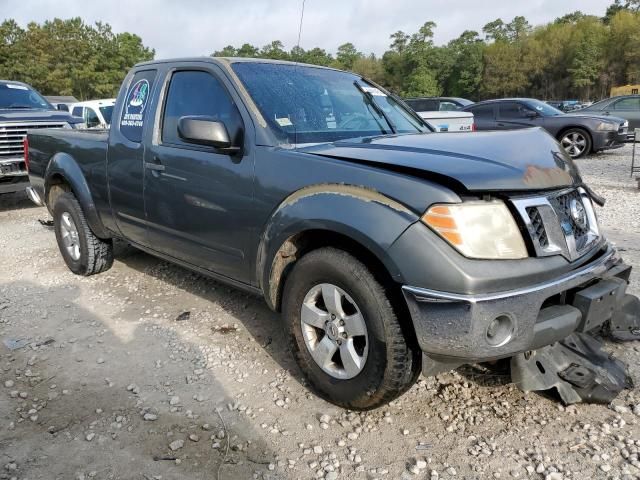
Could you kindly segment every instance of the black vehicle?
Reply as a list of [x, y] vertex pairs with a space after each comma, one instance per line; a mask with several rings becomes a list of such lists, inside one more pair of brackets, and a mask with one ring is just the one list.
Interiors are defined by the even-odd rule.
[[629, 129], [627, 139], [632, 140], [635, 129], [640, 129], [640, 95], [626, 95], [611, 98], [600, 101], [580, 110], [579, 113], [591, 113], [599, 115], [620, 117], [627, 120], [629, 124]]
[[282, 312], [295, 357], [313, 388], [332, 402], [351, 409], [375, 408], [400, 395], [414, 383], [422, 369], [427, 375], [471, 362], [509, 357], [555, 342], [574, 332], [598, 328], [633, 297], [625, 294], [630, 269], [600, 232], [590, 194], [575, 165], [554, 139], [540, 130], [433, 135], [422, 120], [387, 91], [355, 74], [321, 67], [260, 59], [201, 58], [143, 63], [131, 69], [117, 97], [110, 131], [34, 130], [27, 135], [32, 198], [50, 208], [62, 257], [73, 273], [87, 276], [108, 270], [113, 262], [113, 240], [120, 238], [152, 254], [263, 297], [272, 309]]
[[41, 95], [30, 86], [20, 82], [0, 80], [0, 194], [22, 191], [28, 186], [28, 176], [24, 160], [23, 142], [28, 130], [44, 128], [73, 128], [80, 120], [74, 118], [67, 112], [57, 110]]
[[477, 130], [508, 130], [532, 127], [542, 127], [558, 140], [568, 154], [573, 158], [579, 158], [592, 152], [621, 147], [627, 138], [628, 122], [622, 118], [584, 113], [574, 113], [566, 114], [546, 103], [535, 99], [519, 98], [510, 99], [489, 100], [476, 103], [462, 109], [473, 113]]
[[423, 97], [421, 98], [408, 98], [404, 100], [411, 108], [417, 112], [434, 111], [458, 111], [469, 105], [473, 104], [475, 102], [459, 97]]

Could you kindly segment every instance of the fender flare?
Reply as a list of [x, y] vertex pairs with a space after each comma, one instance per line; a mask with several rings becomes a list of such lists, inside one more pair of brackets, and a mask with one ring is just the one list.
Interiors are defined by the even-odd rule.
[[289, 265], [296, 261], [298, 248], [292, 240], [311, 230], [318, 230], [342, 235], [368, 249], [384, 266], [395, 281], [402, 281], [401, 273], [387, 251], [396, 239], [412, 224], [419, 219], [418, 215], [402, 204], [376, 191], [364, 187], [340, 184], [322, 184], [305, 187], [288, 196], [275, 210], [265, 225], [258, 249], [256, 263], [256, 277], [269, 307], [275, 310], [279, 309], [283, 278]]
[[[45, 180], [45, 200], [49, 197], [51, 187], [55, 184], [52, 180], [55, 177], [59, 176], [68, 184], [80, 204], [89, 225], [94, 234], [100, 238], [106, 239], [112, 236], [105, 227], [99, 215], [89, 187], [83, 172], [74, 158], [69, 154], [60, 152], [54, 155], [49, 162], [44, 176]], [[54, 208], [51, 204], [50, 209]]]

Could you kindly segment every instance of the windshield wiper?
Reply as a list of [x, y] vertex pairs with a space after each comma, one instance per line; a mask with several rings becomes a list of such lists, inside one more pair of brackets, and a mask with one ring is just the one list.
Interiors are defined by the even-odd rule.
[[365, 99], [366, 103], [374, 109], [378, 115], [382, 117], [388, 125], [390, 129], [393, 134], [398, 133], [396, 128], [388, 116], [384, 111], [377, 103], [370, 92], [366, 90], [356, 81], [352, 82], [356, 88], [360, 91]]
[[0, 108], [11, 109], [36, 109], [33, 107], [28, 105], [24, 105], [12, 104], [12, 105], [1, 107]]

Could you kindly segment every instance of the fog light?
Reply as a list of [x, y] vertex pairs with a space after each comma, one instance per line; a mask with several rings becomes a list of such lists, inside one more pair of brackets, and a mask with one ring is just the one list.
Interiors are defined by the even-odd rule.
[[492, 320], [489, 324], [486, 331], [486, 338], [489, 345], [497, 347], [506, 344], [512, 337], [514, 327], [513, 322], [509, 316], [505, 315], [500, 315]]

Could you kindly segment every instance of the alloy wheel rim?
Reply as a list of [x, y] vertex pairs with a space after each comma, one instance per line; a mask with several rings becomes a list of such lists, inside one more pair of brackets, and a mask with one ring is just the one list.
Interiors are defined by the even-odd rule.
[[561, 143], [566, 152], [572, 157], [576, 157], [583, 153], [586, 148], [587, 142], [585, 137], [583, 134], [576, 132], [572, 132], [562, 137]]
[[329, 283], [322, 283], [311, 288], [304, 298], [301, 309], [301, 322], [302, 332], [306, 347], [316, 364], [326, 373], [335, 378], [344, 380], [356, 377], [363, 369], [366, 363], [368, 352], [368, 335], [365, 321], [360, 309], [351, 297], [341, 288]]
[[72, 216], [68, 212], [64, 212], [61, 216], [60, 228], [63, 245], [69, 255], [74, 261], [78, 261], [80, 258], [80, 247], [78, 230]]

